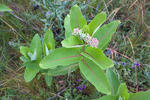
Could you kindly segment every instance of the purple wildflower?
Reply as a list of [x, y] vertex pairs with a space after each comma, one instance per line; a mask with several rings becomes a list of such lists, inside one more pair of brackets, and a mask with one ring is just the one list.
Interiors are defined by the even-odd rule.
[[79, 86], [77, 86], [76, 89], [79, 90]]
[[111, 54], [111, 50], [108, 50], [108, 54], [110, 55]]
[[9, 13], [14, 14], [14, 12], [12, 11]]
[[78, 82], [81, 80], [77, 79], [77, 83]]
[[84, 88], [80, 88], [80, 91], [84, 90], [82, 89]]
[[87, 87], [83, 84], [82, 87], [84, 89]]
[[137, 67], [139, 67], [139, 63], [137, 62], [135, 63]]
[[135, 69], [135, 67], [136, 66], [132, 65], [131, 69]]
[[124, 62], [120, 63], [124, 66], [127, 64]]

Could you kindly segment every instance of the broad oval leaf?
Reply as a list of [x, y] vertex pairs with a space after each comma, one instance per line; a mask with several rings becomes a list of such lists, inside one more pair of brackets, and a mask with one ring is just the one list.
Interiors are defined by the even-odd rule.
[[67, 38], [71, 36], [72, 36], [72, 30], [70, 22], [70, 15], [67, 15], [65, 18], [64, 22], [65, 34], [65, 38]]
[[93, 37], [96, 37], [99, 41], [98, 49], [99, 47], [101, 50], [105, 50], [106, 46], [111, 39], [112, 35], [115, 33], [117, 28], [120, 23], [121, 22], [117, 20], [115, 21], [114, 21], [108, 24], [103, 25], [102, 27], [97, 30]]
[[12, 11], [10, 8], [3, 4], [0, 4], [0, 12], [8, 12]]
[[94, 99], [97, 100], [117, 100], [117, 97], [115, 96], [108, 95], [106, 96], [101, 97], [98, 99]]
[[119, 84], [121, 85], [119, 86], [117, 94], [118, 98], [121, 97], [124, 99], [122, 100], [128, 100], [129, 99], [129, 95], [127, 87], [125, 83], [121, 83], [123, 84]]
[[30, 47], [32, 51], [32, 53], [36, 52], [36, 60], [40, 60], [42, 57], [42, 49], [41, 40], [38, 34], [37, 34], [33, 37]]
[[39, 64], [36, 62], [26, 62], [25, 65], [26, 67], [24, 75], [24, 78], [26, 82], [30, 82], [36, 75], [39, 71], [40, 69]]
[[103, 70], [90, 60], [86, 58], [84, 58], [80, 61], [79, 66], [80, 70], [82, 74], [86, 77], [86, 79], [94, 85], [98, 91], [109, 95], [111, 94], [110, 86], [107, 79], [105, 74]]
[[117, 95], [117, 92], [120, 85], [120, 81], [119, 81], [117, 76], [116, 75], [111, 69], [107, 69], [106, 71], [106, 75], [111, 87], [111, 95]]
[[54, 50], [55, 48], [55, 42], [54, 38], [53, 33], [51, 30], [47, 30], [44, 36], [43, 43], [43, 49], [44, 55], [45, 55], [49, 54], [47, 53], [47, 49], [49, 53], [49, 50]]
[[73, 36], [71, 36], [68, 38], [67, 38], [61, 42], [62, 46], [68, 48], [79, 47], [83, 46], [83, 42], [82, 39], [81, 41], [79, 37], [75, 36], [71, 35]]
[[93, 35], [93, 31], [94, 33], [100, 25], [101, 26], [106, 20], [106, 13], [104, 12], [97, 14], [92, 21], [88, 24], [89, 30], [89, 34], [92, 35]]
[[146, 90], [148, 91], [144, 91], [135, 93], [130, 93], [129, 100], [150, 100], [150, 90]]
[[40, 63], [40, 67], [44, 69], [48, 69], [48, 68], [52, 69], [56, 67], [57, 66], [62, 65], [60, 66], [68, 65], [79, 62], [79, 61], [81, 57], [79, 50], [75, 48], [59, 48], [54, 50], [48, 55], [49, 56], [44, 57], [42, 61]]
[[75, 28], [77, 28], [77, 27], [81, 29], [81, 27], [82, 29], [84, 25], [87, 25], [87, 23], [83, 16], [79, 6], [77, 5], [75, 5], [71, 8], [70, 13], [70, 22], [72, 30]]
[[45, 81], [48, 87], [49, 86], [50, 87], [52, 83], [52, 78], [53, 80], [52, 76], [50, 76], [47, 72], [45, 75]]
[[91, 60], [96, 64], [102, 69], [104, 70], [108, 68], [113, 67], [113, 65], [114, 65], [112, 61], [104, 55], [103, 51], [98, 48], [87, 47], [84, 52], [83, 52], [80, 54], [87, 58]]
[[68, 73], [70, 73], [74, 71], [79, 67], [75, 64], [75, 65], [61, 66], [57, 66], [57, 67], [53, 69], [49, 69], [48, 74], [48, 75], [55, 76], [64, 75]]

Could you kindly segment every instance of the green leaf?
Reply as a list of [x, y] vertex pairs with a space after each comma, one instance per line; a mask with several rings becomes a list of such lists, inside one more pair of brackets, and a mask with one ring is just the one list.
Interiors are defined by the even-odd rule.
[[148, 91], [144, 91], [135, 93], [130, 93], [130, 95], [129, 100], [150, 100], [150, 90], [146, 90]]
[[63, 75], [67, 74], [67, 73], [75, 71], [78, 67], [76, 64], [76, 66], [74, 65], [70, 65], [68, 66], [58, 66], [54, 69], [49, 69], [48, 74], [52, 76], [56, 76]]
[[96, 37], [99, 41], [98, 49], [99, 47], [101, 50], [105, 50], [106, 46], [111, 39], [112, 35], [115, 33], [117, 28], [120, 23], [121, 22], [117, 20], [115, 21], [114, 21], [108, 24], [103, 25], [100, 29], [98, 29], [94, 35], [94, 37]]
[[106, 16], [107, 16], [105, 12], [103, 12], [98, 14], [97, 14], [93, 20], [88, 24], [89, 30], [89, 34], [92, 35], [93, 33], [97, 28], [98, 27], [103, 24], [106, 20]]
[[86, 34], [89, 34], [89, 26], [88, 25], [84, 25], [82, 29], [82, 32]]
[[0, 4], [0, 12], [8, 12], [12, 11], [10, 8], [3, 4]]
[[90, 60], [86, 58], [84, 58], [80, 61], [79, 66], [80, 70], [82, 73], [86, 78], [86, 79], [94, 85], [98, 91], [109, 95], [110, 94], [111, 94], [110, 86], [107, 79], [105, 74], [103, 70]]
[[75, 48], [60, 48], [53, 50], [48, 56], [44, 57], [44, 58], [40, 63], [40, 67], [44, 69], [48, 69], [48, 68], [52, 69], [56, 67], [57, 66], [62, 65], [60, 66], [69, 65], [75, 63], [76, 63], [80, 60], [81, 56], [79, 50]]
[[82, 13], [79, 6], [78, 5], [75, 5], [71, 8], [70, 13], [70, 22], [72, 30], [75, 28], [77, 28], [77, 27], [81, 29], [81, 27], [82, 29], [84, 25], [87, 25], [87, 22], [86, 21], [82, 15]]
[[65, 32], [65, 38], [67, 38], [71, 36], [72, 36], [72, 30], [70, 22], [70, 15], [67, 15], [65, 18], [64, 22]]
[[31, 52], [31, 49], [27, 47], [23, 46], [20, 47], [20, 52], [26, 59], [30, 59], [28, 55], [29, 52]]
[[106, 75], [111, 87], [111, 92], [112, 94], [110, 95], [117, 95], [117, 92], [120, 85], [120, 81], [119, 81], [117, 76], [116, 75], [111, 69], [107, 69], [106, 71]]
[[62, 46], [68, 48], [79, 47], [83, 46], [83, 42], [82, 39], [81, 41], [79, 37], [75, 36], [71, 35], [73, 36], [70, 36], [70, 37], [66, 39], [61, 42]]
[[52, 83], [52, 76], [50, 76], [47, 72], [45, 75], [45, 81], [48, 87], [49, 86], [50, 87]]
[[29, 56], [31, 61], [37, 60], [36, 59], [37, 55], [37, 51], [35, 49], [33, 53], [29, 52], [28, 55]]
[[102, 69], [104, 70], [108, 68], [113, 67], [113, 65], [114, 65], [112, 61], [104, 55], [103, 51], [98, 48], [87, 47], [85, 51], [80, 54], [87, 58], [91, 60], [95, 63]]
[[116, 100], [118, 99], [114, 96], [109, 95], [105, 96], [104, 96], [98, 99], [94, 99], [97, 100]]
[[20, 60], [24, 62], [24, 63], [29, 61], [31, 61], [24, 56], [22, 56], [21, 55]]
[[34, 61], [30, 62], [27, 62], [25, 63], [26, 69], [25, 68], [24, 78], [26, 82], [30, 82], [36, 75], [39, 71], [40, 69], [39, 64], [36, 62], [32, 62]]
[[128, 90], [126, 85], [127, 84], [124, 83], [120, 84], [120, 85], [118, 89], [118, 93], [117, 91], [118, 99], [120, 95], [121, 96], [123, 100], [128, 100], [129, 96]]
[[[53, 33], [51, 30], [47, 30], [44, 36], [43, 43], [43, 51], [45, 56], [48, 55], [49, 51], [50, 50], [54, 50], [55, 48], [55, 42], [54, 38]], [[48, 53], [47, 51], [48, 49]]]
[[40, 60], [42, 57], [42, 49], [41, 40], [38, 34], [37, 34], [33, 37], [30, 47], [32, 51], [32, 53], [36, 52], [36, 60]]

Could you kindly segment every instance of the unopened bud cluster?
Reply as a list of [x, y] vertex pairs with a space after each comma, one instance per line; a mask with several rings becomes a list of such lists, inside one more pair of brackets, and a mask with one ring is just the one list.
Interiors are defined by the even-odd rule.
[[76, 36], [77, 36], [81, 37], [79, 38], [85, 41], [86, 43], [92, 47], [93, 47], [97, 48], [99, 43], [100, 42], [96, 39], [98, 38], [93, 38], [88, 34], [83, 33], [82, 30], [78, 29], [80, 28], [76, 28], [74, 29], [72, 34]]

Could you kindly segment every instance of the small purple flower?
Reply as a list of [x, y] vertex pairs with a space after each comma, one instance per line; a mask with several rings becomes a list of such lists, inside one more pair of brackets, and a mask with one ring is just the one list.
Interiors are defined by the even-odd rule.
[[131, 69], [135, 69], [135, 67], [136, 66], [132, 65]]
[[84, 89], [87, 87], [83, 84], [82, 87]]
[[76, 89], [79, 90], [79, 86], [77, 86]]
[[80, 91], [84, 90], [82, 89], [84, 88], [80, 88]]
[[135, 63], [138, 68], [140, 64], [137, 62]]
[[110, 55], [111, 54], [111, 50], [108, 50], [108, 54]]
[[124, 62], [120, 63], [124, 66], [127, 64]]
[[12, 11], [9, 13], [14, 14], [14, 12]]
[[77, 83], [78, 82], [81, 80], [77, 79]]

